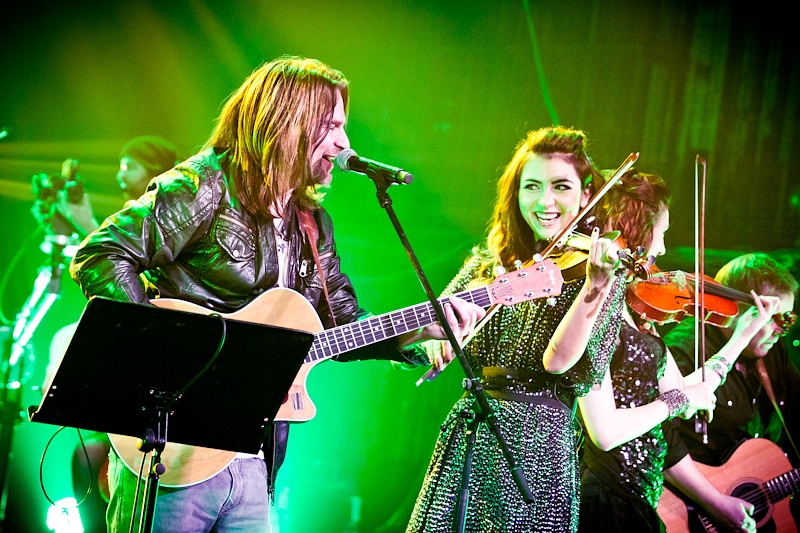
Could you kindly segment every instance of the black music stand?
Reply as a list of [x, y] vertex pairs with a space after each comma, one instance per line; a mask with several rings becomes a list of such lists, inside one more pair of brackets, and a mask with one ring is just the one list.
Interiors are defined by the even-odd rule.
[[[257, 453], [273, 420], [313, 343], [314, 335], [308, 332], [146, 305], [126, 303], [95, 297], [87, 305], [62, 361], [38, 408], [30, 414], [31, 421], [141, 438], [153, 431], [158, 442], [144, 498], [146, 508], [139, 526], [148, 531], [152, 525], [159, 474], [164, 474], [158, 455], [168, 437], [169, 442], [238, 452]], [[202, 372], [219, 348], [219, 353], [210, 366]], [[174, 395], [183, 389], [183, 393], [176, 400]], [[200, 377], [186, 388], [201, 373]]]

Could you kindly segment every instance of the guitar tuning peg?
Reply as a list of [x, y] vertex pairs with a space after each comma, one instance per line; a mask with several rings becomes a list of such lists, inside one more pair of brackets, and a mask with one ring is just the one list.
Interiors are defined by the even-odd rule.
[[534, 254], [532, 259], [535, 263], [539, 263], [543, 261], [543, 258], [541, 254], [537, 253], [538, 254]]
[[497, 265], [495, 268], [495, 274], [498, 276], [503, 275], [507, 272], [505, 268], [501, 265]]
[[523, 264], [521, 260], [518, 259], [514, 261], [514, 264], [515, 268], [520, 269], [522, 268]]
[[655, 255], [650, 255], [647, 257], [647, 261], [653, 265], [655, 265], [657, 259]]
[[551, 306], [549, 307], [553, 307], [556, 305], [557, 301], [558, 300], [554, 297], [548, 297], [546, 300], [547, 305]]

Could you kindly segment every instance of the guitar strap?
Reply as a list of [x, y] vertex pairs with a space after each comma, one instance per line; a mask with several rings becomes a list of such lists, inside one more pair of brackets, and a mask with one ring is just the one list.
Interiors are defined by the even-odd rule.
[[337, 325], [333, 312], [324, 274], [321, 264], [317, 247], [317, 242], [319, 237], [319, 233], [315, 218], [310, 210], [297, 210], [298, 220], [303, 232], [306, 236], [314, 258], [315, 263], [321, 282], [324, 294], [329, 307], [331, 317], [334, 327]]
[[755, 363], [758, 374], [764, 388], [782, 424], [790, 443], [798, 457], [800, 457], [798, 450], [786, 425], [784, 418], [777, 402], [763, 358], [758, 358]]

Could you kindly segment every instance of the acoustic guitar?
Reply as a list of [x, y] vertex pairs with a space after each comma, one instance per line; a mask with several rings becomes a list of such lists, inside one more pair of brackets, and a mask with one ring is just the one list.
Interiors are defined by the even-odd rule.
[[[768, 439], [756, 438], [744, 441], [722, 466], [714, 467], [697, 463], [698, 469], [720, 492], [748, 501], [754, 505], [754, 516], [758, 530], [772, 522], [769, 531], [786, 532], [796, 532], [797, 528], [791, 512], [788, 497], [800, 490], [800, 470], [791, 468], [791, 464], [779, 447]], [[717, 528], [700, 507], [681, 494], [677, 494], [665, 487], [658, 504], [657, 513], [666, 526], [667, 533], [686, 533], [692, 531], [718, 532]]]
[[[314, 308], [302, 295], [289, 289], [276, 288], [266, 291], [241, 310], [222, 316], [231, 319], [306, 331], [316, 335], [312, 346], [289, 390], [287, 396], [275, 417], [275, 421], [305, 422], [315, 417], [316, 409], [307, 392], [306, 383], [309, 372], [315, 365], [343, 353], [403, 334], [437, 322], [433, 306], [428, 302], [325, 330]], [[551, 260], [546, 259], [523, 269], [500, 275], [491, 284], [455, 294], [460, 298], [485, 308], [494, 305], [512, 305], [528, 300], [558, 296], [563, 286], [563, 278], [560, 270]], [[234, 460], [235, 452], [200, 447], [168, 442], [160, 458], [167, 471], [161, 476], [158, 484], [169, 487], [189, 486], [210, 479]], [[148, 458], [137, 447], [137, 438], [123, 435], [109, 434], [109, 438], [115, 451], [129, 469], [138, 475], [143, 460]], [[151, 302], [159, 307], [210, 315], [210, 310], [186, 301], [174, 299], [156, 299]]]

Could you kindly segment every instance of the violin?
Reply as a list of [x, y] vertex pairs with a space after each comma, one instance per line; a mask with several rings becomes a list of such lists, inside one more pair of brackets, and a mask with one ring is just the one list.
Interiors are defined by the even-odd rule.
[[[579, 232], [574, 231], [566, 237], [567, 248], [557, 255], [552, 255], [551, 258], [562, 271], [562, 276], [566, 282], [585, 276], [586, 269], [585, 264], [591, 244], [591, 237]], [[619, 249], [617, 254], [622, 267], [626, 268], [632, 277], [643, 279], [648, 279], [653, 272], [655, 259], [649, 256], [645, 257], [645, 249], [641, 246], [631, 252], [618, 230], [612, 230], [599, 237], [611, 240]]]
[[[652, 266], [653, 271], [649, 279], [636, 279], [627, 286], [626, 299], [631, 309], [643, 319], [661, 324], [680, 321], [688, 315], [694, 316], [696, 308], [696, 294], [694, 288], [695, 274], [678, 271], [663, 272]], [[703, 321], [723, 328], [731, 325], [737, 317], [739, 310], [738, 302], [756, 305], [752, 295], [722, 285], [709, 276], [704, 274], [703, 279], [705, 290]]]

